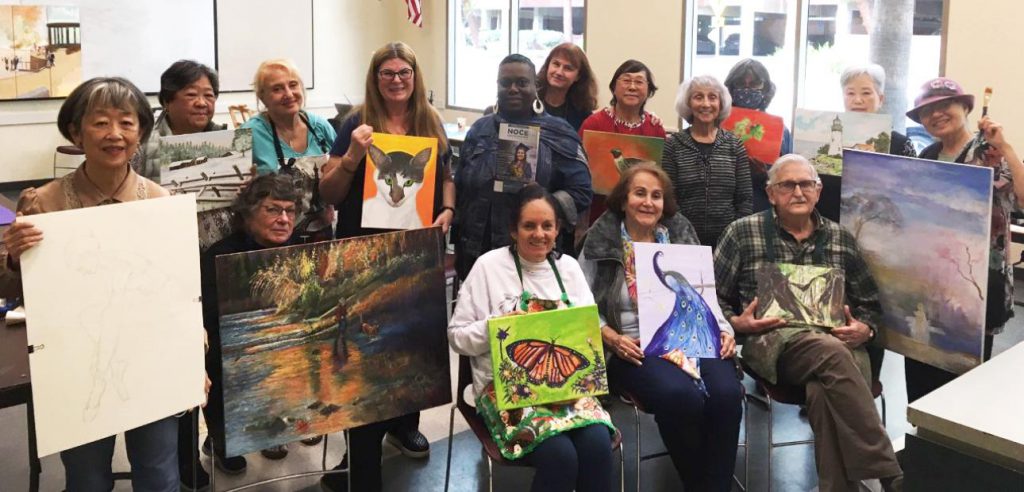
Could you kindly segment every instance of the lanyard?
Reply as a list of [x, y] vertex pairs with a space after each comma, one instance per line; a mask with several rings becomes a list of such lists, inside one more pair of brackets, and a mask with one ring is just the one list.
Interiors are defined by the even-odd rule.
[[[510, 248], [510, 252], [513, 258], [518, 276], [523, 290], [520, 299], [520, 308], [523, 312], [528, 311], [529, 300], [535, 297], [527, 291], [523, 283], [523, 279], [521, 263], [517, 252]], [[561, 278], [553, 258], [549, 253], [547, 260], [552, 269], [561, 292], [561, 301], [571, 308], [572, 304], [566, 292]]]
[[[774, 212], [771, 207], [763, 212], [766, 224], [763, 236], [765, 242], [766, 252], [766, 261], [769, 263], [776, 263], [775, 241], [777, 236], [777, 225], [774, 216]], [[812, 254], [812, 265], [824, 265], [825, 243], [826, 240], [824, 231], [818, 230], [816, 233], [814, 251]]]
[[[295, 157], [285, 160], [280, 139], [276, 131], [276, 127], [272, 119], [268, 114], [267, 119], [271, 128], [275, 150], [280, 167], [286, 169], [291, 169], [294, 165], [296, 160]], [[299, 111], [300, 120], [307, 126], [307, 131], [311, 133], [319, 146], [321, 151], [325, 154], [329, 152], [330, 148], [326, 145], [324, 141], [309, 122], [309, 119], [304, 111]]]

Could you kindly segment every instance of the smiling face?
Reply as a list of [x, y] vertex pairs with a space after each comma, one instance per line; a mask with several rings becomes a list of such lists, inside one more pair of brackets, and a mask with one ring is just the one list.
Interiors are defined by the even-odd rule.
[[551, 59], [548, 65], [548, 69], [546, 74], [548, 86], [552, 88], [563, 90], [568, 90], [579, 78], [579, 67], [570, 62], [569, 60], [562, 56], [555, 55]]
[[630, 73], [622, 73], [616, 80], [614, 94], [616, 102], [615, 105], [620, 108], [638, 108], [646, 102], [649, 92], [649, 82], [644, 71]]
[[209, 79], [204, 75], [175, 93], [172, 100], [165, 107], [166, 116], [174, 134], [184, 134], [195, 133], [203, 131], [213, 118], [217, 96]]
[[721, 106], [720, 96], [717, 90], [709, 87], [693, 87], [688, 102], [690, 108], [693, 113], [693, 123], [700, 123], [710, 125], [715, 124], [720, 112]]
[[664, 204], [664, 190], [658, 178], [650, 172], [638, 172], [631, 180], [628, 186], [626, 201], [623, 205], [623, 209], [628, 230], [652, 230], [663, 216]]
[[414, 68], [407, 62], [399, 58], [392, 58], [380, 64], [377, 68], [377, 88], [384, 100], [389, 103], [408, 103], [414, 93]]
[[526, 150], [520, 147], [516, 149], [515, 154], [515, 160], [517, 161], [521, 161], [526, 160]]
[[533, 102], [536, 98], [536, 76], [526, 63], [510, 62], [499, 66], [497, 90], [499, 111], [507, 116], [522, 118], [530, 114]]
[[780, 217], [789, 218], [805, 218], [811, 215], [820, 196], [821, 184], [817, 181], [808, 164], [801, 161], [784, 161], [776, 171], [773, 183], [768, 186], [768, 197], [770, 202], [775, 208], [776, 212]]
[[844, 96], [844, 105], [846, 111], [875, 113], [879, 111], [884, 101], [884, 95], [879, 93], [872, 77], [867, 74], [861, 74], [851, 79], [843, 88]]
[[923, 107], [919, 110], [918, 115], [923, 126], [930, 135], [936, 138], [941, 139], [945, 137], [954, 136], [965, 131], [967, 122], [967, 109], [960, 101], [951, 98], [934, 102]]
[[291, 236], [294, 229], [296, 217], [296, 205], [293, 201], [271, 199], [271, 197], [265, 197], [245, 221], [246, 230], [258, 244], [267, 247], [274, 247], [284, 245]]
[[558, 233], [558, 227], [555, 211], [548, 202], [543, 199], [535, 199], [523, 204], [518, 223], [511, 234], [519, 255], [526, 260], [533, 262], [539, 262], [544, 260], [548, 253], [552, 252]]
[[85, 151], [86, 161], [92, 166], [101, 166], [108, 169], [116, 169], [126, 166], [138, 147], [140, 137], [138, 116], [133, 112], [111, 107], [95, 109], [83, 117], [81, 123], [81, 129], [73, 129], [72, 134], [74, 143]]
[[279, 67], [271, 67], [263, 76], [263, 86], [261, 91], [260, 98], [272, 116], [281, 117], [292, 117], [298, 113], [302, 107], [304, 94], [302, 81], [298, 77]]

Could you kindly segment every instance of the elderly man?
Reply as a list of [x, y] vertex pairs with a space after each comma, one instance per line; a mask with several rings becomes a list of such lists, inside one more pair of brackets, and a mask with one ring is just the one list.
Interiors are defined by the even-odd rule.
[[[802, 156], [791, 154], [778, 158], [769, 173], [767, 192], [773, 208], [735, 221], [723, 231], [714, 259], [718, 295], [722, 309], [737, 333], [746, 337], [742, 353], [745, 363], [770, 382], [805, 386], [809, 420], [815, 435], [815, 455], [821, 491], [856, 491], [860, 480], [878, 478], [885, 490], [901, 490], [902, 472], [874, 405], [869, 387], [870, 371], [864, 345], [874, 338], [873, 323], [880, 311], [876, 287], [851, 235], [837, 224], [819, 215], [815, 210], [821, 188], [821, 182], [813, 166]], [[785, 321], [774, 317], [756, 318], [757, 307], [755, 271], [771, 263], [814, 265], [842, 269], [845, 273], [845, 326], [828, 329]], [[739, 313], [732, 306], [741, 306]]]

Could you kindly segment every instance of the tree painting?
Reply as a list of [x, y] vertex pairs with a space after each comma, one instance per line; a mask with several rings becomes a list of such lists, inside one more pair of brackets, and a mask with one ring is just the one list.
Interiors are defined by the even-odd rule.
[[871, 223], [897, 230], [902, 226], [903, 218], [897, 205], [887, 196], [877, 193], [859, 192], [843, 198], [841, 205], [841, 214], [852, 215], [852, 231], [854, 238], [859, 240], [864, 224]]
[[748, 140], [753, 139], [759, 141], [763, 139], [765, 134], [764, 127], [762, 124], [754, 123], [748, 118], [744, 118], [733, 127], [732, 132], [739, 138], [741, 142], [745, 144]]

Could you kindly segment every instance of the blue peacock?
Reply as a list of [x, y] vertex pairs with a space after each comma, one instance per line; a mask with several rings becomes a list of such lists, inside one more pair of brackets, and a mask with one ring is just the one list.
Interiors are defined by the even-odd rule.
[[673, 271], [663, 271], [659, 265], [659, 259], [664, 253], [658, 250], [653, 257], [653, 267], [656, 275], [665, 286], [676, 295], [673, 310], [667, 320], [658, 328], [644, 352], [646, 357], [661, 357], [671, 361], [690, 374], [699, 388], [706, 393], [706, 389], [700, 377], [699, 364], [701, 358], [718, 358], [721, 350], [720, 328], [714, 313], [702, 297], [680, 273]]

